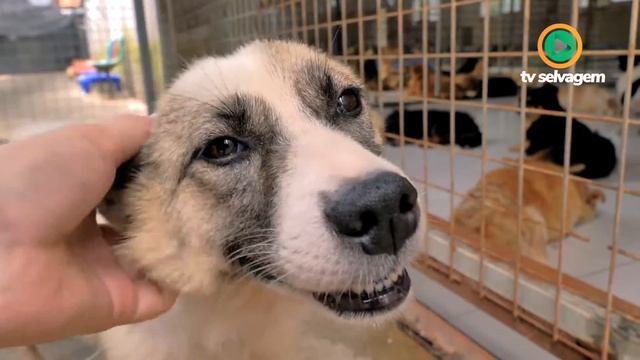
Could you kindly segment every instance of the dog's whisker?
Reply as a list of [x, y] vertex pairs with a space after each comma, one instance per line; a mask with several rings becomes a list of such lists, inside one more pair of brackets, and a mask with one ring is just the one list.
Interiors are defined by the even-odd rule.
[[237, 250], [233, 253], [226, 257], [228, 262], [230, 263], [240, 258], [245, 257], [256, 255], [274, 255], [278, 253], [275, 249], [271, 248], [271, 247], [260, 244], [260, 246], [249, 246], [245, 248], [241, 248]]
[[[233, 265], [237, 261], [243, 258], [246, 258], [258, 255], [266, 256], [264, 255], [277, 255], [277, 252], [271, 251], [266, 251], [264, 252], [253, 252], [244, 254], [237, 255], [233, 258], [230, 258], [227, 262], [228, 264]], [[249, 266], [249, 264], [247, 264], [243, 266]]]
[[201, 104], [206, 105], [212, 107], [216, 107], [214, 104], [198, 99], [194, 97], [189, 96], [180, 94], [178, 94], [167, 92], [165, 95], [174, 97], [183, 98], [183, 99], [195, 101]]
[[249, 234], [240, 238], [233, 237], [227, 240], [227, 242], [223, 248], [223, 252], [227, 253], [232, 250], [239, 246], [240, 246], [240, 249], [246, 248], [249, 246], [254, 247], [265, 246], [269, 246], [272, 242], [273, 238], [273, 234], [265, 233], [261, 234], [257, 233], [255, 234]]
[[252, 269], [240, 278], [238, 279], [241, 280], [245, 279], [250, 276], [254, 276], [260, 278], [260, 273], [264, 273], [264, 272], [268, 273], [272, 270], [277, 269], [278, 264], [270, 263], [264, 266]]
[[266, 229], [259, 228], [261, 229], [246, 230], [231, 234], [220, 240], [221, 241], [226, 241], [231, 240], [245, 236], [255, 234], [271, 233], [275, 233], [276, 229]]
[[[248, 231], [244, 232], [227, 236], [219, 241], [224, 244], [222, 248], [225, 253], [229, 248], [230, 248], [239, 244], [243, 244], [249, 240], [255, 240], [255, 238], [264, 237], [266, 239], [270, 239], [270, 236], [276, 232], [274, 231], [268, 230], [264, 229], [266, 230]], [[261, 243], [267, 244], [269, 242], [265, 241]]]
[[292, 273], [293, 273], [293, 270], [290, 270], [273, 280], [272, 281], [272, 282], [277, 283], [283, 280]]
[[246, 269], [250, 272], [254, 271], [255, 270], [255, 266], [260, 264], [265, 263], [268, 265], [273, 265], [273, 263], [270, 258], [266, 257], [263, 257], [242, 265], [242, 268]]

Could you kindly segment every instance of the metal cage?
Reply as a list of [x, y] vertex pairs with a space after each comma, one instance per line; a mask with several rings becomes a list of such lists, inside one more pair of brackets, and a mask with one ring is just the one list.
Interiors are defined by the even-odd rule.
[[[211, 53], [225, 53], [248, 41], [259, 38], [291, 39], [319, 47], [335, 58], [344, 62], [364, 77], [367, 61], [395, 64], [397, 88], [387, 91], [381, 75], [370, 86], [369, 101], [381, 113], [399, 109], [400, 131], [396, 134], [386, 133], [385, 137], [399, 143], [399, 148], [386, 148], [385, 156], [397, 163], [421, 186], [428, 210], [428, 249], [414, 264], [415, 269], [435, 279], [554, 352], [566, 356], [634, 358], [640, 356], [640, 298], [619, 296], [613, 287], [619, 262], [636, 266], [640, 253], [633, 249], [633, 234], [622, 233], [621, 223], [635, 215], [622, 203], [637, 198], [640, 190], [626, 177], [638, 169], [630, 158], [630, 142], [640, 122], [631, 111], [632, 59], [638, 52], [638, 1], [457, 0], [389, 0], [199, 1], [167, 1], [161, 3], [160, 16], [166, 19], [168, 36], [166, 43], [180, 61]], [[576, 246], [565, 245], [569, 240], [560, 240], [554, 249], [555, 259], [542, 263], [505, 249], [487, 249], [484, 222], [478, 235], [464, 230], [431, 204], [434, 200], [451, 212], [467, 190], [461, 189], [458, 163], [476, 166], [482, 200], [481, 217], [486, 211], [484, 176], [495, 167], [514, 167], [518, 174], [518, 230], [522, 225], [523, 184], [526, 172], [544, 173], [562, 179], [562, 233], [574, 243], [587, 243], [603, 236], [569, 228], [566, 218], [567, 190], [570, 181], [580, 182], [612, 194], [610, 231], [606, 238], [607, 245], [598, 248], [606, 266], [600, 275], [607, 279], [599, 286], [572, 273], [567, 264]], [[534, 48], [539, 34], [547, 25], [557, 22], [570, 24], [585, 37], [585, 45], [581, 60], [567, 71], [600, 71], [610, 77], [615, 74], [615, 56], [628, 56], [626, 90], [622, 112], [614, 116], [573, 111], [575, 89], [569, 85], [567, 111], [553, 111], [526, 107], [527, 85], [519, 83], [519, 95], [503, 101], [488, 97], [488, 79], [492, 69], [545, 69]], [[618, 164], [615, 175], [606, 180], [592, 180], [573, 175], [568, 165], [571, 146], [572, 118], [618, 128]], [[564, 167], [560, 173], [525, 163], [524, 150], [527, 116], [532, 114], [558, 116], [565, 119]], [[504, 131], [502, 138], [521, 144], [512, 159], [505, 159], [493, 151], [484, 135], [479, 152], [455, 146], [456, 127], [455, 112], [472, 111], [483, 134]], [[476, 99], [457, 99], [455, 86], [440, 86], [442, 74], [455, 78], [457, 65], [470, 58], [482, 60], [480, 92]], [[436, 144], [428, 138], [429, 108], [449, 111], [451, 145]], [[422, 110], [423, 137], [418, 139], [405, 136], [405, 108]], [[411, 65], [422, 65], [422, 69], [434, 69], [422, 77], [422, 95], [407, 94], [407, 74]], [[430, 94], [429, 76], [435, 77], [435, 87]], [[494, 119], [499, 115], [508, 118], [501, 123]], [[500, 128], [516, 126], [510, 132]], [[434, 178], [429, 174], [439, 174], [442, 179]]]

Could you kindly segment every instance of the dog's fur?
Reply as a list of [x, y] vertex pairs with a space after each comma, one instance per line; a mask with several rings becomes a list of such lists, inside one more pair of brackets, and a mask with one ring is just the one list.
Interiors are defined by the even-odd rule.
[[[524, 255], [540, 262], [546, 262], [546, 246], [549, 242], [562, 240], [562, 212], [563, 186], [561, 177], [532, 170], [525, 169], [523, 183], [523, 198], [520, 251]], [[517, 215], [518, 211], [518, 170], [512, 166], [492, 171], [485, 176], [485, 230], [487, 247], [505, 248], [514, 251], [518, 249]], [[576, 225], [594, 219], [596, 203], [605, 199], [602, 191], [590, 189], [585, 183], [570, 180], [567, 189], [567, 214], [566, 223], [568, 232]], [[454, 211], [454, 220], [456, 225], [480, 235], [481, 227], [482, 188], [479, 182], [473, 189], [469, 191], [461, 203]], [[562, 168], [549, 162], [526, 159], [525, 164], [562, 174]]]
[[[467, 113], [461, 112], [455, 112], [455, 143], [464, 148], [468, 147], [473, 148], [481, 145], [482, 139], [482, 134], [479, 128], [473, 119]], [[427, 121], [428, 129], [427, 136], [429, 141], [437, 144], [446, 145], [450, 144], [450, 113], [446, 111], [429, 110], [427, 114]], [[423, 111], [404, 111], [404, 136], [414, 139], [422, 140], [424, 135], [423, 128]], [[388, 133], [400, 135], [400, 113], [396, 111], [387, 117], [385, 128]], [[397, 143], [393, 141], [389, 141], [393, 146]]]
[[[605, 177], [611, 174], [615, 168], [617, 163], [616, 149], [612, 142], [576, 119], [572, 119], [570, 165], [582, 165], [582, 170], [578, 171], [576, 175], [592, 179]], [[564, 164], [565, 137], [565, 118], [551, 115], [541, 115], [528, 126], [526, 133], [527, 144], [525, 149], [527, 156], [545, 157], [559, 165]], [[527, 101], [527, 107], [559, 111], [564, 111], [564, 108], [560, 105], [558, 97], [558, 87], [546, 85], [540, 88], [528, 90]]]
[[376, 143], [383, 144], [385, 143], [385, 120], [379, 112], [375, 110], [370, 110], [370, 118], [372, 123], [375, 130], [375, 139]]
[[[454, 95], [456, 99], [473, 98], [477, 96], [477, 83], [476, 78], [473, 74], [467, 73], [457, 73], [452, 83], [451, 75], [442, 71], [440, 78], [440, 93], [436, 95], [436, 74], [429, 68], [427, 80], [427, 97], [438, 97], [448, 99], [450, 96], [450, 86], [453, 82], [454, 90]], [[423, 81], [424, 71], [422, 65], [416, 65], [410, 68], [410, 76], [406, 88], [406, 94], [410, 96], [423, 96]]]
[[[487, 97], [491, 98], [500, 97], [504, 97], [517, 96], [519, 92], [519, 88], [516, 82], [512, 77], [506, 76], [491, 76], [487, 78], [488, 80], [487, 93]], [[482, 83], [481, 79], [477, 81], [478, 90], [478, 94], [476, 98], [482, 98]]]
[[[570, 160], [570, 166], [580, 165], [581, 169], [576, 175], [592, 179], [602, 178], [610, 175], [616, 167], [617, 159], [615, 147], [610, 140], [592, 131], [580, 121], [572, 118], [572, 126]], [[565, 119], [561, 117], [543, 115], [531, 124], [526, 132], [527, 144], [525, 151], [527, 155], [542, 159], [545, 158], [559, 165], [564, 165], [565, 137]]]
[[[458, 99], [474, 99], [482, 97], [483, 61], [477, 58], [468, 58], [456, 72], [455, 81], [455, 97]], [[509, 76], [488, 76], [487, 96], [491, 98], [495, 97], [516, 96], [519, 90], [517, 83]], [[423, 91], [423, 70], [421, 65], [417, 65], [411, 68], [410, 75], [407, 85], [407, 95], [414, 96], [422, 96]], [[450, 98], [449, 90], [451, 74], [443, 70], [441, 77], [441, 90], [440, 97], [445, 98]], [[427, 89], [429, 98], [435, 96], [435, 73], [429, 69]]]
[[[640, 110], [640, 90], [640, 71], [640, 57], [636, 56], [632, 60], [633, 68], [631, 75], [631, 92], [630, 97], [631, 101], [630, 108], [632, 114], [637, 114]], [[627, 64], [628, 58], [625, 54], [618, 57], [619, 63], [619, 68], [622, 73], [616, 81], [616, 96], [621, 108], [624, 106], [624, 101], [627, 85], [629, 78], [627, 72]]]
[[[615, 116], [619, 116], [622, 111], [613, 93], [604, 87], [596, 85], [582, 85], [580, 86], [573, 86], [573, 104], [572, 109], [574, 113], [580, 113], [592, 115]], [[553, 103], [555, 98], [561, 109], [568, 110], [569, 94], [570, 86], [563, 86], [559, 87], [550, 84], [546, 84], [541, 87], [529, 89], [527, 97], [530, 103], [544, 107], [545, 103]]]
[[[517, 83], [514, 79], [519, 79], [519, 75], [509, 74], [494, 75], [488, 74], [487, 79], [487, 97], [491, 98], [502, 97], [517, 96], [519, 92], [519, 87]], [[468, 69], [468, 73], [473, 77], [473, 81], [475, 81], [476, 93], [472, 98], [482, 98], [482, 83], [484, 71], [483, 66], [483, 60], [476, 58], [469, 58], [463, 67], [463, 70]]]
[[[381, 78], [382, 90], [398, 90], [400, 83], [400, 77], [399, 72], [392, 66], [397, 60], [386, 58], [382, 58], [378, 69], [378, 61], [374, 59], [367, 59], [364, 63], [364, 80], [368, 89], [373, 90], [378, 90], [378, 78]], [[398, 49], [393, 47], [385, 47], [381, 49], [381, 55], [385, 56], [398, 54]], [[375, 54], [373, 49], [369, 49], [363, 54], [367, 56], [371, 56]], [[408, 78], [406, 71], [403, 78]]]
[[[121, 224], [129, 239], [116, 250], [123, 262], [142, 270], [153, 280], [181, 292], [177, 305], [166, 314], [147, 322], [114, 328], [100, 335], [108, 359], [281, 359], [304, 358], [298, 348], [304, 341], [300, 326], [309, 311], [326, 311], [310, 297], [309, 293], [369, 288], [374, 280], [384, 277], [400, 264], [406, 264], [417, 250], [419, 233], [424, 229], [424, 218], [419, 220], [418, 230], [396, 254], [370, 256], [342, 241], [328, 228], [322, 212], [322, 198], [344, 184], [380, 171], [402, 172], [396, 167], [378, 156], [381, 148], [365, 102], [359, 116], [347, 117], [335, 111], [337, 93], [348, 87], [362, 88], [362, 84], [347, 67], [303, 45], [283, 42], [254, 42], [225, 57], [202, 59], [191, 65], [168, 90], [159, 104], [155, 127], [139, 155], [128, 164], [129, 170], [136, 169], [134, 176], [126, 176], [107, 198], [101, 210], [109, 220]], [[228, 134], [243, 138], [253, 146], [241, 163], [219, 167], [197, 158], [198, 150], [212, 138]], [[372, 317], [378, 321], [393, 314]]]

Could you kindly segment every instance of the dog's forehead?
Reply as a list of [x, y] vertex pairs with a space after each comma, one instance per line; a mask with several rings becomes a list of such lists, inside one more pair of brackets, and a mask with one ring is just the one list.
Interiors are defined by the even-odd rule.
[[[243, 94], [259, 97], [278, 110], [283, 112], [299, 110], [300, 95], [296, 88], [300, 86], [310, 89], [319, 89], [316, 83], [330, 76], [335, 85], [340, 87], [361, 86], [360, 80], [351, 72], [347, 66], [330, 59], [320, 52], [301, 44], [278, 41], [258, 41], [248, 44], [226, 57], [213, 57], [202, 59], [194, 63], [171, 87], [170, 93], [187, 97], [209, 103], [216, 104], [230, 95]], [[316, 94], [320, 97], [324, 94]]]

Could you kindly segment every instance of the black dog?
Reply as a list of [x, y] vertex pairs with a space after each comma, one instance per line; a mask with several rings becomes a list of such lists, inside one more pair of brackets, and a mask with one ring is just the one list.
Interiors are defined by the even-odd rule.
[[[625, 55], [618, 56], [619, 66], [618, 66], [622, 73], [618, 79], [616, 83], [616, 92], [621, 105], [624, 107], [624, 101], [627, 83], [628, 82], [627, 73], [627, 63], [628, 57]], [[638, 96], [638, 91], [640, 88], [640, 76], [635, 69], [640, 63], [640, 57], [636, 56], [633, 59], [633, 63], [634, 71], [632, 74], [632, 79], [631, 94], [632, 104], [637, 102], [632, 100]], [[632, 110], [637, 110], [632, 106]]]
[[[608, 176], [615, 169], [617, 162], [615, 147], [610, 140], [593, 131], [583, 123], [572, 118], [572, 126], [570, 160], [570, 165], [582, 164], [584, 168], [575, 174], [587, 178], [594, 179]], [[565, 117], [542, 115], [531, 124], [527, 130], [526, 135], [528, 146], [525, 151], [529, 157], [542, 151], [548, 151], [549, 159], [559, 165], [564, 165], [565, 135]], [[527, 107], [540, 108], [558, 111], [565, 111], [560, 105], [557, 96], [558, 88], [551, 85], [546, 85], [538, 89], [529, 89], [527, 99]]]
[[[519, 88], [515, 81], [509, 77], [497, 76], [492, 77], [488, 77], [487, 94], [487, 98], [503, 97], [516, 96], [519, 92]], [[482, 79], [480, 78], [475, 82], [476, 90], [476, 95], [473, 99], [478, 99], [482, 98]]]
[[527, 107], [534, 108], [540, 108], [550, 110], [561, 111], [565, 111], [563, 107], [560, 105], [558, 96], [559, 92], [559, 88], [556, 85], [546, 84], [541, 87], [537, 88], [531, 88], [527, 89], [527, 96], [526, 103]]
[[[488, 77], [488, 91], [487, 96], [490, 98], [496, 97], [515, 96], [518, 94], [519, 90], [518, 86], [514, 80], [508, 77], [502, 77], [497, 76], [493, 77]], [[478, 97], [482, 97], [482, 83], [483, 82], [479, 81], [478, 86]]]
[[[455, 112], [455, 143], [462, 147], [476, 147], [481, 145], [482, 141], [482, 134], [474, 121], [467, 113], [461, 112]], [[427, 114], [428, 131], [427, 134], [429, 141], [444, 145], [450, 144], [450, 113], [446, 111], [429, 110]], [[408, 138], [422, 140], [424, 135], [423, 128], [423, 111], [420, 110], [416, 111], [404, 111], [404, 136]], [[385, 132], [400, 135], [400, 113], [397, 110], [386, 118]], [[393, 141], [389, 143], [395, 145]]]
[[[515, 96], [518, 94], [519, 88], [515, 81], [512, 78], [503, 76], [488, 76], [487, 97], [491, 98], [498, 97]], [[473, 73], [478, 65], [480, 58], [468, 58], [456, 73], [458, 74]], [[476, 82], [476, 86], [477, 94], [475, 98], [482, 98], [482, 76], [479, 77]]]

